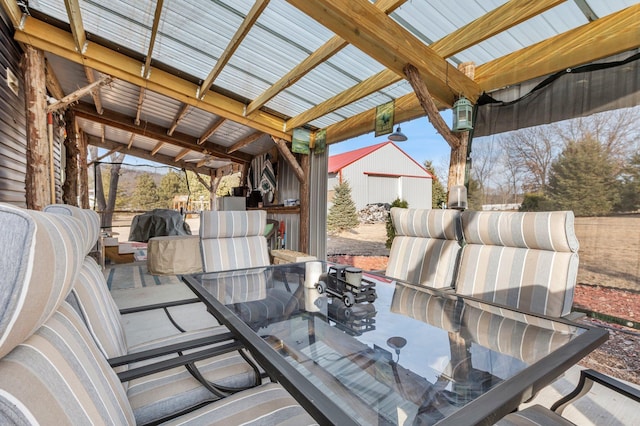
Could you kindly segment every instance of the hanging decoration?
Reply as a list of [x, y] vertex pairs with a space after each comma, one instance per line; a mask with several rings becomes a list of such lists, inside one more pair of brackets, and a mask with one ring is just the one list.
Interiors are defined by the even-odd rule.
[[376, 107], [375, 128], [375, 137], [376, 137], [393, 132], [394, 117], [395, 105], [393, 101], [380, 105]]
[[308, 155], [310, 152], [310, 147], [311, 133], [309, 130], [302, 128], [294, 128], [292, 135], [292, 147], [291, 151], [294, 153], [304, 154]]
[[314, 152], [316, 155], [319, 154], [324, 153], [324, 152], [326, 148], [326, 129], [322, 129], [322, 130], [317, 131], [315, 135]]

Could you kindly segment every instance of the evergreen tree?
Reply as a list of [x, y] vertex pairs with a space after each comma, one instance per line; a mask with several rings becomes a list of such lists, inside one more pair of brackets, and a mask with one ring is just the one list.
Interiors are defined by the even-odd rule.
[[162, 178], [159, 185], [158, 190], [159, 203], [162, 207], [171, 208], [174, 196], [177, 195], [188, 195], [187, 183], [184, 174], [176, 172], [172, 170], [165, 174]]
[[431, 173], [434, 178], [432, 181], [432, 208], [437, 209], [442, 208], [443, 203], [446, 204], [447, 200], [447, 196], [446, 191], [436, 174], [432, 161], [428, 160], [425, 160], [424, 165], [425, 169]]
[[159, 199], [157, 187], [152, 177], [149, 173], [143, 173], [136, 178], [136, 186], [133, 193], [132, 202], [135, 208], [143, 210], [150, 210], [159, 207]]
[[329, 210], [327, 221], [327, 226], [329, 231], [334, 232], [349, 230], [358, 226], [359, 222], [356, 210], [355, 204], [352, 199], [351, 194], [351, 189], [347, 181], [339, 184], [334, 187], [335, 194], [333, 204]]
[[620, 186], [620, 203], [616, 206], [619, 211], [636, 211], [640, 209], [640, 154], [636, 153], [631, 158], [623, 171]]
[[591, 138], [578, 141], [570, 141], [561, 154], [551, 167], [547, 194], [551, 208], [559, 210], [571, 210], [578, 216], [602, 215], [611, 212], [618, 195], [616, 186], [615, 165], [607, 153], [597, 141]]
[[[386, 234], [387, 232], [386, 248], [391, 248], [391, 246], [395, 237], [395, 229], [392, 222], [390, 211], [386, 221]], [[396, 207], [404, 208], [408, 208], [408, 202], [404, 200], [399, 200], [401, 199], [397, 198], [391, 203], [391, 208]]]

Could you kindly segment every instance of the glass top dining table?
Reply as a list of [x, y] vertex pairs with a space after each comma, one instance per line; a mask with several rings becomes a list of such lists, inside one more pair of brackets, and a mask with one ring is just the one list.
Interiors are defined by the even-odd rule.
[[229, 328], [244, 345], [273, 381], [281, 383], [320, 424], [421, 424], [492, 424], [530, 398], [607, 339], [606, 330], [584, 324], [529, 314], [476, 299], [459, 296], [452, 291], [430, 289], [362, 272], [357, 269], [321, 262], [306, 262], [213, 273], [186, 275], [182, 278], [221, 323]]

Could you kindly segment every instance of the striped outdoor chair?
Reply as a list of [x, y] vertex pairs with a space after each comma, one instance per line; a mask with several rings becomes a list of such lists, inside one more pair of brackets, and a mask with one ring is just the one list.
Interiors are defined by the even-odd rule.
[[[65, 299], [79, 275], [83, 262], [84, 230], [77, 218], [26, 210], [0, 203], [0, 221], [3, 231], [0, 235], [0, 269], [4, 272], [0, 277], [0, 407], [0, 418], [14, 424], [63, 424], [67, 425], [106, 424], [132, 425], [137, 424], [125, 387], [98, 348], [80, 316]], [[269, 383], [188, 411], [170, 421], [176, 424], [238, 424], [242, 422], [262, 421], [266, 424], [310, 424], [315, 423], [285, 390], [277, 384]], [[171, 389], [173, 377], [166, 377], [165, 389]], [[148, 393], [149, 398], [163, 398], [160, 393]]]
[[266, 224], [266, 213], [263, 209], [254, 211], [205, 211], [201, 213], [200, 234], [200, 240], [203, 268], [204, 272], [214, 272], [269, 265], [269, 251], [264, 233]]
[[450, 210], [432, 209], [434, 210], [391, 208], [391, 217], [396, 233], [392, 245], [385, 275], [414, 284], [437, 288], [445, 288], [453, 286], [459, 254], [461, 247], [462, 234], [460, 226], [460, 212], [456, 210]]
[[578, 268], [578, 242], [574, 232], [574, 214], [569, 211], [545, 212], [492, 212], [466, 211], [462, 214], [462, 227], [466, 244], [463, 248], [455, 287], [457, 293], [472, 296], [525, 311], [558, 317], [568, 315], [571, 309]]

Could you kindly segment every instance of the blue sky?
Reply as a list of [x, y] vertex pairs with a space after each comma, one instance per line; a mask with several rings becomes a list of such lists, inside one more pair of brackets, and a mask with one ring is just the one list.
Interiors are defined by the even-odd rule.
[[[423, 117], [400, 124], [402, 132], [407, 136], [408, 140], [404, 142], [398, 142], [397, 146], [405, 152], [421, 165], [427, 160], [431, 160], [436, 167], [436, 171], [439, 173], [443, 162], [448, 166], [450, 152], [450, 148], [444, 138], [438, 134], [426, 117]], [[374, 132], [335, 144], [330, 145], [329, 154], [333, 155], [342, 153], [387, 141], [389, 135], [374, 137]], [[451, 110], [446, 110], [441, 113], [446, 123], [451, 126]], [[395, 124], [394, 129], [398, 126]]]

